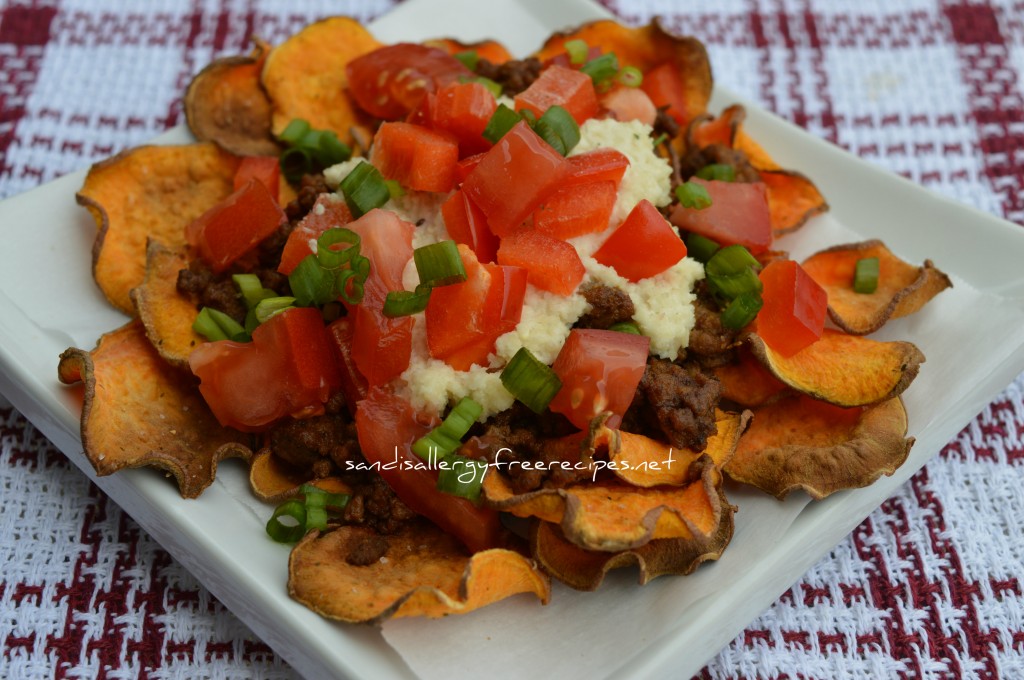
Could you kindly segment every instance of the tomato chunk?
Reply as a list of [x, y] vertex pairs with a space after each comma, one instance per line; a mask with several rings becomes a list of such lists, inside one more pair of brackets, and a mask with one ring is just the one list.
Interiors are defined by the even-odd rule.
[[473, 74], [460, 61], [443, 50], [412, 43], [399, 43], [380, 48], [351, 60], [346, 66], [349, 90], [359, 106], [371, 115], [387, 120], [400, 120], [410, 113], [427, 93], [434, 92], [441, 86]]
[[615, 203], [617, 194], [616, 184], [611, 181], [598, 181], [563, 187], [550, 196], [533, 215], [533, 226], [536, 231], [559, 239], [566, 239], [607, 229]]
[[552, 65], [545, 69], [541, 74], [527, 89], [515, 96], [515, 111], [529, 110], [539, 117], [551, 106], [556, 105], [564, 107], [579, 125], [598, 114], [599, 105], [592, 79], [587, 75], [576, 70], [557, 65]]
[[617, 188], [629, 164], [629, 159], [623, 154], [617, 150], [609, 148], [602, 148], [592, 151], [569, 157], [568, 160], [571, 172], [564, 182], [564, 186], [603, 181], [612, 181]]
[[685, 86], [676, 66], [669, 62], [665, 62], [651, 69], [643, 75], [643, 79], [640, 87], [649, 97], [656, 108], [667, 107], [667, 113], [673, 117], [679, 125], [685, 125], [695, 115], [689, 110]]
[[446, 192], [452, 189], [455, 179], [455, 167], [459, 158], [459, 148], [456, 138], [444, 132], [435, 131], [405, 122], [384, 122], [379, 128], [375, 136], [370, 155], [370, 161], [385, 178], [397, 181], [403, 186], [414, 190], [436, 192]]
[[251, 179], [257, 179], [266, 187], [276, 202], [279, 201], [280, 169], [278, 158], [273, 156], [246, 156], [242, 158], [234, 177], [234, 191], [240, 190]]
[[431, 429], [430, 425], [418, 421], [411, 406], [399, 396], [374, 388], [369, 391], [365, 400], [358, 402], [355, 419], [357, 434], [362, 453], [405, 504], [463, 542], [470, 551], [474, 552], [501, 546], [503, 531], [497, 511], [475, 506], [471, 501], [436, 490], [437, 474], [411, 451], [412, 444]]
[[826, 291], [809, 276], [800, 264], [792, 260], [775, 260], [768, 264], [759, 274], [763, 286], [762, 297], [764, 303], [756, 318], [756, 330], [768, 346], [784, 356], [791, 356], [818, 340], [823, 332], [828, 299]]
[[710, 206], [701, 210], [686, 208], [680, 205], [674, 207], [670, 217], [672, 223], [686, 230], [702, 235], [723, 245], [741, 244], [753, 253], [765, 252], [772, 243], [772, 231], [765, 184], [760, 182], [754, 183], [731, 182], [694, 178], [689, 180], [705, 187], [712, 201]]
[[441, 211], [448, 233], [454, 241], [469, 246], [480, 262], [495, 262], [499, 239], [490, 231], [485, 217], [482, 212], [465, 194], [462, 190], [456, 190], [442, 206]]
[[435, 96], [431, 113], [433, 127], [447, 132], [455, 136], [458, 141], [460, 156], [466, 156], [486, 151], [492, 146], [491, 142], [483, 137], [483, 133], [497, 106], [495, 98], [483, 84], [475, 82], [449, 84], [438, 90]]
[[616, 427], [630, 404], [645, 370], [650, 340], [645, 336], [598, 329], [572, 329], [552, 368], [562, 382], [562, 387], [549, 405], [551, 411], [565, 415], [576, 427], [586, 431], [594, 417], [609, 410], [614, 418], [609, 426]]
[[323, 404], [341, 385], [341, 376], [319, 311], [312, 308], [292, 308], [274, 316], [254, 330], [251, 344], [223, 341], [201, 344], [190, 354], [189, 361], [193, 373], [201, 379], [200, 391], [220, 423], [244, 431], [261, 431], [284, 416], [306, 416], [323, 413]]
[[463, 189], [484, 214], [493, 233], [503, 236], [515, 229], [549, 196], [558, 188], [559, 184], [570, 172], [569, 162], [533, 132], [525, 121], [521, 121], [500, 139], [482, 158], [463, 183]]
[[345, 226], [352, 221], [352, 215], [344, 200], [339, 200], [332, 194], [320, 194], [309, 213], [296, 225], [289, 235], [282, 251], [281, 260], [277, 270], [286, 275], [290, 274], [307, 255], [315, 254], [316, 240], [328, 229]]
[[575, 248], [567, 242], [530, 230], [522, 230], [502, 239], [498, 252], [498, 260], [499, 264], [526, 268], [529, 283], [537, 287], [562, 296], [568, 296], [577, 288], [585, 274], [585, 268]]
[[619, 87], [602, 96], [600, 100], [601, 106], [610, 112], [615, 119], [621, 121], [630, 121], [635, 120], [653, 126], [657, 115], [657, 108], [645, 91], [635, 87]]
[[594, 258], [600, 263], [611, 267], [623, 277], [633, 282], [658, 274], [679, 262], [687, 253], [686, 246], [654, 205], [645, 199], [634, 208], [623, 222], [594, 254]]
[[257, 179], [250, 179], [246, 184], [192, 222], [186, 229], [186, 237], [189, 244], [196, 248], [200, 256], [217, 273], [224, 271], [230, 265], [275, 231], [275, 230], [288, 219], [266, 187]]
[[339, 369], [341, 389], [350, 413], [354, 415], [357, 402], [365, 398], [368, 390], [368, 384], [366, 379], [358, 369], [352, 356], [352, 345], [354, 334], [354, 326], [352, 318], [348, 316], [344, 316], [331, 323], [327, 328], [329, 338], [335, 351], [335, 357]]

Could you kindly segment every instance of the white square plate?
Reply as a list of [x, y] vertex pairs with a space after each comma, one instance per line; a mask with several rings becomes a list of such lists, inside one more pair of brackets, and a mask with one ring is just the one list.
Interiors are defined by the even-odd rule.
[[[829, 215], [782, 244], [800, 258], [840, 236], [881, 239], [911, 263], [930, 258], [957, 283], [919, 316], [893, 322], [887, 335], [916, 342], [930, 359], [906, 399], [916, 445], [908, 462], [897, 474], [866, 489], [841, 493], [820, 504], [788, 506], [792, 515], [765, 552], [745, 548], [739, 540], [751, 526], [741, 498], [736, 541], [719, 564], [702, 567], [708, 588], [683, 611], [667, 609], [656, 635], [644, 634], [641, 646], [620, 645], [611, 660], [601, 660], [590, 676], [665, 675], [688, 677], [929, 459], [1024, 368], [1024, 338], [1019, 332], [1024, 314], [1024, 280], [1015, 275], [1024, 256], [1024, 229], [939, 197], [862, 161], [749, 104], [747, 128], [783, 166], [798, 169], [813, 178], [833, 206]], [[218, 480], [199, 500], [182, 502], [174, 485], [152, 471], [130, 471], [97, 480], [80, 450], [78, 404], [56, 381], [57, 356], [68, 346], [91, 348], [100, 334], [121, 325], [125, 318], [110, 308], [92, 283], [88, 262], [95, 225], [73, 199], [85, 173], [80, 171], [0, 204], [6, 246], [0, 260], [0, 391], [90, 477], [274, 649], [306, 676], [414, 677], [413, 672], [376, 629], [335, 625], [289, 600], [285, 589], [287, 549], [263, 537], [268, 508], [252, 502], [241, 465], [223, 464]], [[495, 37], [519, 55], [533, 51], [552, 31], [608, 14], [585, 0], [412, 0], [371, 25], [383, 42], [449, 36], [467, 40]], [[558, 659], [537, 640], [527, 648], [506, 637], [504, 653], [537, 658], [551, 675], [576, 675], [588, 669], [575, 654]], [[442, 668], [417, 651], [406, 658], [422, 673], [448, 677], [480, 672], [452, 647]], [[556, 623], [573, 637], [601, 647], [592, 617], [573, 614], [571, 605]], [[605, 588], [596, 594], [555, 593], [568, 602], [617, 603], [620, 589]], [[755, 567], [741, 570], [727, 588], [713, 579], [741, 562]], [[159, 139], [165, 143], [189, 141], [188, 132], [180, 128]], [[739, 98], [717, 89], [712, 110]], [[531, 628], [531, 620], [505, 621], [518, 634]], [[512, 606], [513, 616], [529, 617], [538, 607]], [[667, 584], [686, 580], [664, 578], [647, 587], [655, 594]], [[503, 635], [481, 624], [481, 636]], [[519, 668], [494, 661], [488, 668]], [[619, 620], [621, 630], [631, 628], [630, 620]], [[431, 622], [418, 629], [431, 636]]]

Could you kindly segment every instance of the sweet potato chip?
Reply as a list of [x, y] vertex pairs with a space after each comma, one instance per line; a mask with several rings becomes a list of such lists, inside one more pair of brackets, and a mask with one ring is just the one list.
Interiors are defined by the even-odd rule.
[[572, 31], [556, 33], [549, 38], [535, 55], [543, 61], [565, 51], [564, 42], [582, 38], [588, 45], [600, 47], [603, 52], [612, 52], [616, 54], [621, 64], [634, 66], [644, 72], [667, 62], [673, 64], [682, 78], [686, 99], [686, 111], [682, 124], [686, 124], [705, 111], [711, 94], [712, 82], [711, 70], [706, 49], [700, 41], [694, 38], [676, 36], [670, 33], [656, 20], [643, 27], [628, 27], [611, 20], [597, 20], [583, 25]]
[[[835, 246], [814, 254], [803, 262], [804, 269], [828, 293], [829, 315], [833, 322], [848, 333], [860, 335], [870, 333], [882, 327], [888, 319], [905, 316], [917, 311], [933, 297], [952, 285], [950, 279], [927, 259], [922, 266], [915, 267], [894, 255], [880, 240], [870, 240], [864, 242]], [[878, 286], [874, 293], [867, 294], [857, 293], [853, 288], [854, 274], [857, 263], [861, 258], [879, 258]]]
[[355, 20], [347, 17], [331, 17], [309, 25], [269, 52], [262, 73], [262, 83], [272, 104], [272, 134], [280, 134], [290, 121], [297, 118], [306, 119], [314, 129], [332, 130], [347, 143], [353, 142], [350, 128], [360, 123], [360, 114], [346, 91], [348, 83], [345, 67], [349, 61], [380, 46], [379, 42]]
[[642, 435], [613, 429], [601, 425], [593, 435], [593, 444], [595, 449], [606, 452], [610, 467], [619, 479], [637, 487], [652, 487], [662, 485], [683, 485], [698, 479], [701, 471], [695, 464], [702, 457], [707, 456], [720, 468], [731, 456], [739, 439], [749, 420], [749, 412], [738, 414], [716, 411], [717, 433], [708, 438], [704, 451], [675, 448]]
[[688, 143], [702, 148], [714, 144], [718, 144], [732, 148], [737, 133], [746, 115], [744, 106], [735, 104], [722, 111], [718, 117], [712, 117], [706, 114], [693, 120], [687, 130]]
[[246, 435], [220, 426], [196, 389], [192, 376], [173, 367], [162, 360], [147, 339], [141, 322], [136, 320], [101, 337], [97, 347], [90, 352], [72, 347], [62, 353], [58, 368], [59, 379], [66, 384], [85, 383], [81, 433], [85, 454], [101, 477], [125, 468], [152, 466], [169, 472], [176, 478], [181, 495], [187, 498], [197, 497], [214, 479], [218, 461], [228, 457], [241, 457], [248, 460], [252, 454]]
[[761, 181], [766, 185], [771, 224], [774, 238], [794, 231], [803, 226], [811, 217], [828, 211], [828, 204], [815, 185], [807, 178], [798, 172], [785, 170], [760, 170]]
[[142, 146], [124, 152], [92, 166], [76, 199], [90, 211], [99, 230], [93, 248], [93, 276], [106, 297], [116, 307], [132, 316], [135, 311], [129, 296], [130, 290], [142, 283], [145, 275], [147, 239], [153, 239], [172, 249], [185, 245], [185, 230], [188, 224], [231, 193], [238, 159], [210, 142], [177, 146]]
[[632, 549], [654, 538], [690, 538], [710, 535], [716, 528], [722, 514], [717, 489], [721, 482], [721, 475], [715, 466], [705, 457], [698, 480], [685, 487], [664, 487], [637, 488], [618, 481], [599, 481], [559, 488], [545, 488], [519, 495], [513, 493], [506, 480], [492, 469], [485, 475], [483, 493], [488, 505], [520, 517], [534, 517], [560, 525], [565, 536], [574, 543], [584, 548], [611, 552]]
[[[451, 614], [463, 614], [519, 593], [532, 593], [545, 604], [550, 599], [550, 582], [533, 561], [512, 550], [492, 549], [467, 556], [457, 540], [426, 521], [408, 524], [399, 533], [383, 537], [366, 527], [344, 526], [325, 534], [310, 533], [293, 549], [289, 562], [289, 592], [293, 598], [325, 617], [350, 622], [380, 622], [391, 617], [422, 616], [435, 618]], [[366, 542], [378, 543], [382, 556], [368, 564], [355, 556], [364, 551]]]
[[440, 38], [426, 41], [424, 45], [441, 49], [453, 55], [468, 52], [475, 52], [478, 57], [494, 64], [501, 64], [513, 59], [512, 55], [505, 46], [494, 40], [485, 40], [472, 43], [465, 43], [452, 38]]
[[185, 248], [169, 249], [152, 240], [148, 245], [146, 273], [142, 284], [131, 291], [130, 295], [150, 341], [162, 357], [173, 365], [186, 368], [188, 364], [188, 357], [194, 347], [206, 340], [191, 329], [198, 314], [194, 304], [177, 290], [177, 277], [180, 270], [188, 267], [188, 256]]
[[752, 407], [761, 405], [776, 397], [788, 389], [787, 385], [778, 379], [753, 356], [749, 349], [744, 346], [737, 351], [737, 359], [734, 363], [721, 365], [713, 369], [713, 373], [721, 384], [721, 398], [745, 407]]
[[781, 499], [794, 489], [801, 488], [818, 500], [838, 490], [867, 486], [883, 475], [891, 475], [906, 459], [914, 440], [907, 437], [907, 414], [899, 397], [868, 407], [840, 408], [799, 394], [755, 410], [754, 422], [741, 439], [735, 455], [725, 468], [726, 473], [736, 481], [755, 486]]
[[343, 494], [351, 494], [351, 488], [340, 479], [331, 477], [319, 479], [312, 479], [307, 471], [300, 472], [276, 456], [268, 449], [263, 449], [256, 454], [251, 461], [249, 479], [251, 488], [255, 496], [263, 501], [277, 503], [296, 495], [303, 484], [310, 483], [330, 493]]
[[882, 342], [829, 329], [825, 329], [820, 339], [791, 357], [784, 357], [769, 348], [756, 333], [749, 335], [748, 341], [754, 354], [771, 373], [793, 389], [834, 405], [848, 407], [868, 405], [888, 400], [901, 394], [912, 382], [925, 358], [915, 345], [904, 341]]
[[734, 529], [734, 509], [722, 495], [720, 499], [723, 510], [717, 530], [709, 536], [700, 536], [689, 539], [655, 539], [634, 549], [615, 553], [586, 550], [566, 540], [558, 526], [547, 522], [535, 521], [531, 524], [530, 536], [531, 552], [546, 572], [577, 590], [592, 591], [598, 589], [608, 571], [636, 564], [639, 570], [639, 582], [641, 586], [662, 575], [675, 574], [689, 575], [703, 562], [719, 559], [731, 540]]
[[280, 150], [271, 135], [271, 102], [259, 82], [267, 47], [259, 42], [251, 55], [226, 57], [213, 61], [193, 78], [185, 92], [184, 109], [188, 126], [198, 140], [215, 142], [224, 149], [236, 155], [277, 155]]
[[736, 132], [733, 138], [733, 148], [744, 152], [752, 165], [760, 171], [771, 170], [779, 170], [780, 168], [766, 151], [740, 127]]

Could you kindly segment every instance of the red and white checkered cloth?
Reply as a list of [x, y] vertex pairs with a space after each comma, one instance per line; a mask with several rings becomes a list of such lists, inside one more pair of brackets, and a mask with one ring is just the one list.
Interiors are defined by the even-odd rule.
[[[663, 14], [672, 28], [703, 38], [710, 51], [717, 81], [861, 157], [978, 208], [1024, 224], [1024, 2], [960, 0], [607, 0], [606, 6], [630, 24]], [[1024, 376], [1018, 378], [930, 463], [718, 655], [700, 675], [707, 678], [1024, 678], [1024, 443]], [[293, 672], [70, 464], [15, 411], [0, 409], [0, 678], [293, 678]], [[0, 0], [0, 197], [11, 196], [154, 136], [182, 120], [180, 95], [192, 74], [216, 55], [246, 51], [246, 37], [255, 32], [274, 44], [318, 16], [347, 13], [367, 21], [393, 7], [388, 0], [148, 0]]]

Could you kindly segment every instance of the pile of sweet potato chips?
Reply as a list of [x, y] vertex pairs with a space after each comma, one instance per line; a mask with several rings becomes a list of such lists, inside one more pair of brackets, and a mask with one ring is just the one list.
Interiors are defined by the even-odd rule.
[[[818, 500], [838, 490], [865, 486], [902, 465], [912, 444], [901, 396], [925, 359], [913, 344], [867, 339], [889, 319], [915, 312], [951, 282], [928, 261], [919, 267], [902, 261], [877, 240], [831, 248], [806, 259], [803, 267], [826, 291], [833, 325], [818, 342], [788, 358], [773, 352], [757, 335], [756, 322], [743, 333], [736, 363], [715, 369], [724, 391], [715, 433], [702, 451], [679, 450], [640, 435], [612, 429], [599, 417], [588, 432], [559, 443], [564, 457], [589, 467], [593, 480], [518, 495], [495, 467], [487, 470], [482, 502], [529, 522], [528, 539], [520, 545], [469, 555], [456, 540], [422, 520], [389, 539], [386, 554], [367, 565], [354, 565], [342, 558], [353, 544], [374, 539], [370, 529], [343, 525], [307, 535], [291, 552], [289, 586], [292, 596], [321, 614], [346, 621], [379, 621], [391, 616], [460, 614], [520, 592], [548, 601], [551, 575], [578, 589], [595, 590], [609, 570], [637, 564], [641, 583], [663, 574], [688, 574], [705, 561], [718, 559], [732, 537], [734, 508], [726, 498], [726, 479], [755, 486], [780, 498], [799, 488]], [[374, 122], [357, 108], [346, 91], [345, 63], [380, 45], [370, 33], [348, 17], [320, 20], [273, 49], [259, 41], [251, 54], [218, 60], [199, 73], [185, 93], [185, 110], [196, 144], [133, 148], [92, 168], [77, 198], [96, 219], [93, 278], [111, 303], [135, 319], [102, 337], [93, 351], [70, 348], [60, 357], [59, 380], [86, 385], [81, 432], [86, 454], [101, 476], [127, 467], [156, 466], [176, 477], [182, 497], [196, 497], [212, 482], [218, 461], [232, 455], [250, 462], [253, 491], [267, 502], [295, 496], [303, 482], [260, 446], [256, 437], [220, 426], [202, 400], [187, 365], [189, 353], [202, 339], [191, 329], [198, 309], [174, 287], [176, 275], [194, 257], [185, 243], [185, 225], [232, 192], [232, 179], [242, 155], [277, 155], [275, 136], [292, 118], [302, 118], [364, 150]], [[673, 143], [677, 152], [718, 143], [745, 152], [767, 186], [773, 228], [777, 236], [800, 228], [828, 206], [809, 178], [780, 168], [743, 130], [744, 109], [733, 105], [715, 118], [706, 111], [712, 83], [706, 52], [697, 40], [672, 36], [655, 23], [635, 29], [600, 20], [549, 38], [537, 54], [542, 59], [563, 51], [564, 42], [578, 37], [643, 70], [669, 61], [683, 75], [688, 105], [683, 133]], [[857, 260], [877, 256], [881, 272], [875, 293], [853, 293], [851, 282]], [[507, 49], [492, 41], [469, 45], [445, 39], [430, 42], [453, 53], [471, 49], [497, 63], [511, 58]], [[316, 484], [343, 492], [340, 480], [316, 480]], [[294, 197], [294, 188], [282, 183], [281, 204]]]

